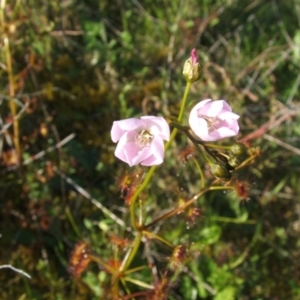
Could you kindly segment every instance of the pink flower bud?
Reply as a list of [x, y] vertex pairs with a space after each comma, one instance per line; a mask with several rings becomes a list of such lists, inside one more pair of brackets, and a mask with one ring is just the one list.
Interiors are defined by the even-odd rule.
[[225, 100], [220, 100], [212, 101], [211, 99], [207, 99], [200, 102], [192, 108], [189, 118], [189, 124], [195, 135], [204, 141], [216, 141], [228, 137], [234, 136], [238, 134], [239, 130], [239, 126], [237, 121], [239, 118], [238, 114], [233, 113], [231, 108]]
[[191, 57], [190, 55], [192, 65], [195, 66], [196, 64], [197, 62], [198, 64], [198, 57], [197, 52], [195, 48], [193, 48], [191, 52]]
[[196, 49], [194, 47], [191, 52], [190, 58], [186, 60], [186, 61], [183, 68], [183, 74], [187, 81], [192, 83], [196, 81], [201, 78], [200, 69], [200, 65], [198, 61], [198, 58]]
[[164, 140], [168, 141], [170, 137], [170, 131], [169, 126], [165, 119], [161, 117], [149, 116], [144, 116], [139, 119], [137, 118], [132, 118], [118, 121], [114, 121], [111, 131], [111, 137], [113, 142], [118, 142], [115, 152], [115, 156], [132, 166], [139, 164], [146, 166], [160, 165], [163, 161], [164, 155]]

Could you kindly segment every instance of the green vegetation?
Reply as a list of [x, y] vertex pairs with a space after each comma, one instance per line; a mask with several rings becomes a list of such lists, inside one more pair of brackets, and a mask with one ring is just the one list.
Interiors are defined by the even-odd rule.
[[[127, 290], [120, 285], [123, 295], [136, 294], [135, 299], [157, 299], [141, 293], [154, 283], [156, 290], [168, 288], [168, 299], [205, 299], [222, 300], [299, 299], [300, 291], [300, 205], [299, 201], [300, 131], [299, 119], [300, 79], [300, 5], [297, 0], [285, 1], [243, 0], [182, 0], [74, 1], [0, 0], [0, 208], [0, 299], [33, 300], [46, 299], [107, 299], [111, 278], [101, 262], [112, 268], [121, 261], [134, 237], [125, 227], [131, 226], [129, 207], [125, 202], [126, 190], [120, 187], [123, 176], [133, 171], [138, 185], [149, 168], [143, 167], [129, 167], [114, 157], [115, 144], [111, 143], [110, 132], [112, 121], [142, 115], [178, 116], [185, 83], [181, 70], [192, 48], [197, 48], [202, 68], [202, 79], [192, 85], [188, 103], [188, 111], [197, 101], [205, 99], [226, 99], [240, 117], [241, 134], [237, 137], [247, 142], [250, 150], [261, 154], [251, 163], [233, 173], [233, 179], [238, 191], [212, 191], [199, 198], [193, 207], [195, 219], [188, 219], [184, 211], [154, 226], [153, 232], [178, 247], [172, 250], [181, 251], [180, 245], [189, 249], [190, 255], [184, 266], [168, 266], [172, 260], [172, 251], [154, 235], [150, 236], [133, 261], [132, 267], [146, 266], [132, 275], [136, 282], [128, 282]], [[143, 212], [147, 223], [179, 204], [182, 199], [190, 199], [200, 191], [202, 182], [193, 159], [184, 163], [181, 159], [187, 143], [186, 136], [178, 134], [166, 155], [165, 163], [157, 169], [150, 184], [140, 197], [144, 201]], [[79, 276], [69, 271], [69, 264], [75, 245], [88, 249], [95, 258]], [[10, 265], [29, 274], [31, 279], [9, 268], [1, 268], [5, 265]], [[213, 181], [208, 171], [204, 169], [204, 176]]]

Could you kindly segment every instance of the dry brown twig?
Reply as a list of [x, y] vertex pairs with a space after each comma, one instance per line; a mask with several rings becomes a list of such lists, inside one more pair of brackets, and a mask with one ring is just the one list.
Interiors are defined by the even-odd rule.
[[259, 138], [260, 137], [264, 135], [268, 130], [273, 129], [290, 118], [295, 116], [299, 114], [299, 110], [293, 110], [285, 108], [279, 112], [279, 116], [275, 120], [271, 120], [262, 125], [258, 128], [240, 140], [241, 142], [246, 143], [253, 139]]

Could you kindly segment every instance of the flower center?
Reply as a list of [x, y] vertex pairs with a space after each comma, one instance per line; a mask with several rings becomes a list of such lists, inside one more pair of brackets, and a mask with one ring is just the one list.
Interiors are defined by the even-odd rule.
[[142, 130], [137, 136], [136, 134], [135, 140], [135, 144], [141, 148], [148, 147], [150, 146], [153, 139], [154, 138], [152, 134], [146, 130]]
[[201, 118], [205, 119], [206, 123], [207, 121], [208, 131], [210, 132], [215, 131], [219, 126], [220, 120], [216, 117], [200, 116]]

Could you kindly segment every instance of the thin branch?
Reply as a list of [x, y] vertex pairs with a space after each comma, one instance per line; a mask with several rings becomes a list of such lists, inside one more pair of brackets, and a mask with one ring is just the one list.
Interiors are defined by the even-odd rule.
[[[65, 90], [58, 87], [52, 87], [50, 88], [46, 88], [39, 91], [34, 92], [30, 93], [25, 93], [17, 94], [14, 98], [14, 99], [24, 97], [31, 97], [44, 95], [47, 91], [51, 90], [52, 91], [60, 92], [66, 95], [72, 99], [73, 100], [77, 99], [76, 98], [76, 96], [69, 92]], [[0, 99], [10, 100], [10, 97], [3, 94], [0, 94]]]
[[0, 265], [0, 269], [8, 268], [27, 277], [27, 278], [31, 279], [31, 276], [29, 274], [22, 270], [16, 268], [10, 265]]
[[67, 35], [72, 36], [79, 36], [84, 34], [84, 31], [80, 30], [79, 31], [71, 30], [63, 30], [61, 31], [51, 31], [50, 34], [52, 36], [63, 36]]
[[279, 115], [276, 120], [272, 120], [265, 123], [258, 128], [241, 139], [240, 142], [244, 142], [245, 143], [249, 142], [250, 140], [258, 138], [262, 136], [271, 129], [273, 129], [290, 118], [295, 116], [300, 113], [299, 112], [298, 110], [283, 109], [283, 110], [279, 112]]
[[77, 184], [69, 177], [61, 171], [56, 167], [54, 166], [53, 168], [54, 172], [60, 176], [77, 190], [77, 192], [89, 200], [106, 215], [116, 222], [118, 224], [123, 227], [128, 231], [131, 232], [132, 228], [126, 226], [125, 222], [113, 213], [98, 201], [94, 198], [85, 190]]
[[15, 121], [21, 117], [21, 116], [25, 111], [28, 107], [30, 103], [31, 102], [27, 102], [18, 113], [12, 120], [12, 122], [10, 122], [4, 125], [1, 130], [0, 132], [0, 136], [1, 135], [7, 131], [7, 130]]
[[297, 148], [278, 139], [268, 134], [264, 134], [263, 137], [268, 140], [275, 143], [284, 148], [293, 152], [298, 155], [300, 155], [300, 149]]
[[23, 165], [27, 165], [32, 162], [42, 157], [46, 154], [55, 150], [56, 150], [60, 148], [67, 143], [72, 139], [75, 137], [75, 133], [73, 133], [68, 136], [55, 145], [48, 148], [47, 149], [42, 151], [28, 159], [23, 162]]

